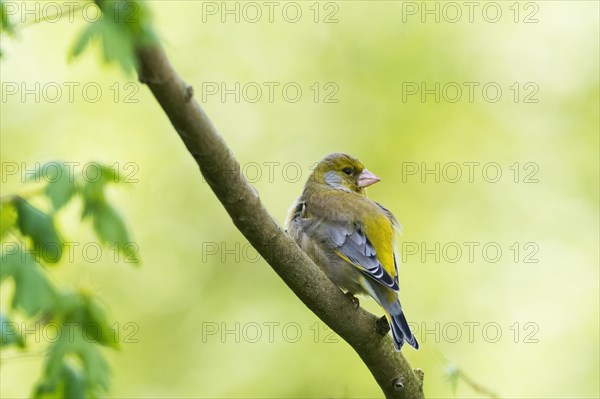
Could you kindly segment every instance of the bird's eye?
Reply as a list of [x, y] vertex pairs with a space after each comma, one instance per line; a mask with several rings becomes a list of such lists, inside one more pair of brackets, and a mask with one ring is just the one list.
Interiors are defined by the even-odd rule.
[[346, 175], [347, 175], [351, 176], [354, 172], [352, 168], [347, 167], [342, 170]]

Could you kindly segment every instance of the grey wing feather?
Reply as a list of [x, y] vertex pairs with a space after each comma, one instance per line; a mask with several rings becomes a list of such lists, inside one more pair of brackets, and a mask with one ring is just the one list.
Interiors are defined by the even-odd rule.
[[376, 255], [376, 252], [372, 244], [358, 226], [346, 225], [339, 223], [332, 223], [327, 225], [326, 230], [327, 237], [334, 246], [366, 275], [379, 283], [396, 291], [399, 291], [398, 281], [389, 274], [383, 267]]

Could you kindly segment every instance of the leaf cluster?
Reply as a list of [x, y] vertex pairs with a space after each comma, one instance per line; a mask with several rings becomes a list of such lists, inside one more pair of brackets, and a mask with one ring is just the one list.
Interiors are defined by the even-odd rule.
[[80, 34], [71, 52], [71, 57], [78, 57], [92, 41], [98, 42], [101, 46], [103, 59], [105, 63], [117, 62], [125, 72], [129, 74], [137, 69], [138, 65], [135, 49], [155, 43], [156, 39], [151, 26], [151, 13], [144, 2], [136, 0], [99, 0], [95, 2], [102, 12], [100, 19], [88, 25]]
[[[76, 178], [65, 162], [54, 162], [39, 166], [29, 180], [46, 183], [41, 189], [28, 196], [13, 195], [0, 199], [0, 238], [2, 245], [0, 268], [0, 286], [13, 285], [9, 314], [0, 312], [0, 349], [16, 347], [27, 351], [27, 345], [13, 316], [17, 315], [22, 318], [56, 326], [60, 329], [59, 338], [48, 344], [43, 374], [34, 391], [34, 397], [98, 397], [109, 389], [110, 371], [100, 347], [118, 348], [118, 343], [110, 328], [109, 319], [102, 304], [92, 293], [85, 290], [61, 289], [49, 279], [51, 266], [56, 267], [64, 254], [64, 241], [57, 227], [56, 219], [58, 212], [77, 197], [82, 204], [81, 220], [91, 219], [94, 230], [100, 242], [117, 248], [135, 264], [139, 261], [131, 243], [129, 233], [122, 218], [106, 198], [106, 188], [111, 184], [120, 182], [120, 172], [99, 163], [87, 164], [87, 177], [94, 174], [94, 178]], [[44, 197], [49, 206], [47, 212], [34, 205], [34, 201], [40, 202]], [[90, 167], [94, 169], [96, 173], [89, 173]]]

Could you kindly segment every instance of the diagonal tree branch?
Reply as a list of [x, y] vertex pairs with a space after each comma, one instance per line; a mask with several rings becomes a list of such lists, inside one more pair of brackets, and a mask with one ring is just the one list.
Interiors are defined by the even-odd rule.
[[401, 353], [394, 350], [389, 334], [383, 334], [377, 327], [377, 318], [361, 308], [356, 309], [353, 304], [326, 276], [281, 228], [262, 205], [257, 192], [242, 176], [238, 162], [203, 110], [193, 98], [193, 89], [180, 78], [170, 63], [162, 48], [158, 46], [138, 48], [139, 74], [140, 81], [147, 84], [198, 165], [203, 175], [239, 230], [304, 304], [340, 336], [353, 347], [371, 372], [387, 398], [423, 398], [423, 373], [419, 370], [413, 371]]

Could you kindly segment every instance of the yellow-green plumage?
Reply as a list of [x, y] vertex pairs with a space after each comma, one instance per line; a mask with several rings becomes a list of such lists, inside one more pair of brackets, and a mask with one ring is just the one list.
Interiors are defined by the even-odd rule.
[[404, 341], [418, 349], [418, 343], [410, 331], [397, 296], [398, 286], [398, 274], [394, 252], [395, 231], [399, 224], [391, 213], [381, 205], [367, 198], [365, 188], [380, 180], [376, 176], [369, 172], [360, 161], [346, 154], [331, 154], [320, 161], [307, 181], [302, 194], [291, 207], [286, 224], [289, 233], [307, 253], [327, 274], [339, 287], [353, 294], [358, 293], [371, 295], [384, 309], [390, 323], [395, 346], [399, 350]]

